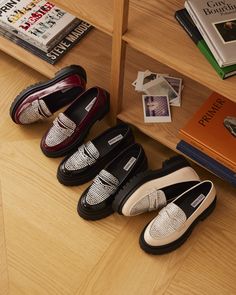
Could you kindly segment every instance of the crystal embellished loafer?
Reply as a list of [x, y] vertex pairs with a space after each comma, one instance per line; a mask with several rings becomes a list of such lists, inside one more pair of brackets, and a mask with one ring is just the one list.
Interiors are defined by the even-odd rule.
[[64, 113], [60, 113], [54, 121], [52, 125], [43, 137], [41, 141], [41, 148], [44, 154], [49, 157], [57, 157], [64, 156], [69, 153], [75, 150], [81, 144], [88, 133], [90, 129], [97, 120], [100, 120], [108, 113], [110, 104], [109, 95], [104, 89], [98, 87], [94, 87], [89, 89], [83, 93], [66, 109]]
[[143, 149], [140, 145], [136, 143], [130, 146], [124, 150], [107, 165], [95, 178], [92, 183], [83, 193], [78, 203], [77, 211], [80, 216], [85, 219], [95, 220], [103, 218], [113, 213], [112, 203], [116, 194], [128, 180], [138, 172], [143, 171], [147, 169], [147, 159]]
[[73, 154], [66, 157], [61, 163], [58, 168], [57, 175], [59, 182], [65, 185], [80, 185], [88, 181], [93, 179], [118, 153], [133, 143], [134, 139], [131, 128], [126, 124], [122, 123], [110, 128], [106, 130], [95, 138], [79, 147]]
[[40, 120], [43, 120], [50, 117], [55, 112], [67, 105], [77, 98], [78, 95], [82, 93], [85, 89], [87, 79], [85, 70], [80, 66], [76, 65], [72, 65], [62, 69], [56, 73], [54, 78], [45, 82], [40, 82], [36, 84], [30, 86], [24, 90], [16, 97], [11, 106], [10, 111], [10, 115], [13, 121], [17, 124], [30, 124]]
[[199, 177], [186, 159], [181, 156], [175, 156], [163, 162], [162, 168], [157, 170], [149, 170], [137, 175], [130, 180], [116, 196], [113, 205], [113, 209], [120, 214], [127, 216], [132, 216], [162, 208], [165, 205], [186, 190], [196, 184], [200, 181]]
[[207, 180], [197, 184], [179, 196], [161, 210], [157, 216], [146, 226], [141, 234], [139, 242], [142, 249], [146, 252], [152, 254], [162, 254], [170, 252], [182, 245], [187, 239], [198, 222], [204, 220], [214, 210], [216, 203], [216, 191], [212, 181]]

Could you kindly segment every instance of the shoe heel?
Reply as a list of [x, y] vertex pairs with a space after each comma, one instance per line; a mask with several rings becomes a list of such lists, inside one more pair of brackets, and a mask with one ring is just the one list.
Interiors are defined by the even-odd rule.
[[67, 76], [69, 74], [78, 74], [82, 76], [86, 83], [87, 83], [87, 77], [86, 72], [84, 68], [78, 65], [71, 65], [69, 66], [68, 66], [62, 69], [55, 73], [55, 77], [58, 78], [58, 77]]
[[202, 221], [204, 221], [213, 211], [215, 209], [217, 197], [216, 196], [214, 200], [209, 207], [199, 216], [199, 220]]

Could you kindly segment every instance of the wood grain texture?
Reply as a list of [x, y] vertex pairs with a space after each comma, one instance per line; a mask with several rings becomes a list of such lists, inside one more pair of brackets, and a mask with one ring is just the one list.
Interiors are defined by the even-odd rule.
[[112, 36], [113, 26], [113, 1], [107, 0], [99, 0], [101, 1], [93, 0], [77, 0], [67, 1], [59, 0], [55, 0], [54, 3], [60, 7], [71, 13], [77, 17], [88, 22], [100, 30]]
[[[78, 64], [85, 68], [87, 72], [88, 76], [88, 86], [94, 85], [99, 82], [100, 86], [105, 88], [109, 88], [110, 77], [111, 57], [111, 38], [107, 35], [95, 29], [94, 29], [73, 48], [55, 65], [51, 65], [47, 63], [39, 58], [33, 55], [17, 45], [4, 38], [0, 36], [0, 50], [10, 55], [25, 64], [34, 69], [42, 74], [47, 77], [52, 78], [57, 71], [62, 68], [69, 65], [74, 64]], [[97, 79], [99, 74], [99, 80]]]
[[[208, 96], [211, 92], [206, 88], [204, 87], [164, 65], [154, 61], [145, 55], [138, 52], [128, 46], [127, 48], [124, 91], [122, 110], [120, 114], [118, 114], [118, 118], [134, 125], [144, 133], [174, 150], [176, 149], [176, 145], [179, 141], [178, 130], [187, 122]], [[178, 77], [183, 79], [184, 88], [182, 92], [182, 103], [181, 107], [171, 107], [171, 111], [172, 123], [157, 123], [159, 124], [152, 123], [148, 124], [144, 123], [144, 118], [142, 102], [142, 93], [135, 92], [132, 82], [136, 80], [138, 71], [148, 69], [154, 72], [170, 74], [172, 76]]]
[[2, 197], [2, 193], [1, 182], [0, 185], [0, 294], [3, 295], [7, 295], [9, 290], [8, 270], [7, 261], [6, 245], [5, 240], [5, 230], [4, 221], [3, 210]]
[[215, 71], [193, 42], [174, 18], [174, 14], [177, 9], [183, 8], [184, 4], [184, 0], [175, 0], [167, 1], [163, 0], [157, 1], [152, 0], [146, 1], [142, 0], [140, 1], [132, 1], [130, 7], [128, 30], [123, 39], [131, 46], [139, 51], [168, 66], [209, 88], [235, 101], [236, 101], [236, 77], [232, 77], [226, 80], [221, 80]]
[[116, 12], [116, 16], [114, 19], [114, 28], [112, 42], [112, 52], [111, 75], [111, 87], [110, 85], [111, 93], [111, 108], [110, 115], [115, 123], [117, 113], [120, 112], [121, 108], [123, 91], [124, 75], [125, 55], [126, 45], [122, 38], [123, 34], [127, 29], [128, 15], [129, 1], [125, 0], [119, 1], [121, 0], [114, 0], [114, 9]]
[[[6, 248], [0, 246], [1, 255], [7, 263], [10, 295], [78, 295], [101, 294], [118, 295], [136, 294], [140, 295], [183, 294], [236, 294], [235, 282], [236, 266], [234, 254], [235, 244], [236, 201], [235, 197], [236, 189], [195, 165], [194, 166], [202, 179], [210, 179], [215, 183], [218, 197], [218, 204], [213, 214], [194, 229], [193, 233], [185, 244], [174, 252], [161, 256], [146, 255], [139, 247], [138, 240], [141, 230], [157, 213], [146, 214], [133, 218], [126, 218], [117, 214], [96, 222], [85, 221], [77, 215], [76, 207], [79, 197], [88, 184], [78, 187], [65, 187], [58, 183], [55, 175], [60, 159], [49, 159], [42, 154], [39, 147], [40, 140], [52, 119], [42, 124], [34, 124], [27, 127], [19, 126], [12, 123], [8, 113], [13, 97], [24, 87], [43, 78], [41, 75], [1, 52], [0, 57], [0, 81], [2, 86], [0, 90], [0, 176]], [[159, 143], [135, 130], [136, 141], [143, 145], [149, 160], [150, 168], [161, 168], [161, 162], [176, 153]], [[180, 114], [187, 118], [188, 114], [188, 107], [195, 108], [200, 102], [196, 99], [209, 91], [190, 81], [186, 84], [183, 109]], [[144, 65], [138, 56], [133, 52], [127, 69], [124, 100], [126, 105], [133, 95], [129, 83], [135, 79], [137, 69]], [[94, 125], [87, 139], [93, 138], [108, 127], [106, 121]], [[158, 129], [152, 129], [151, 133], [160, 132], [171, 142], [175, 132], [173, 126], [164, 132]], [[108, 82], [105, 77], [97, 73], [89, 78], [97, 84]], [[5, 276], [0, 282], [6, 286], [6, 263], [0, 265]], [[153, 71], [158, 70], [162, 72], [168, 68], [160, 66], [157, 70], [156, 64], [148, 64]], [[186, 89], [194, 85], [194, 100], [187, 97], [193, 92]], [[175, 124], [178, 124], [177, 115], [174, 110]], [[94, 61], [99, 53], [94, 52], [96, 57], [90, 63], [99, 64]], [[138, 103], [133, 100], [133, 108]], [[0, 207], [0, 227], [1, 223], [1, 205]]]

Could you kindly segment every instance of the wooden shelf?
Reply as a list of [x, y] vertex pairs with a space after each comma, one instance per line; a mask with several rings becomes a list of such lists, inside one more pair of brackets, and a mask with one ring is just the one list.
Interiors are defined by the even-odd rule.
[[112, 36], [113, 28], [113, 1], [105, 0], [95, 1], [97, 0], [75, 0], [67, 1], [59, 0], [55, 0], [54, 3], [72, 14], [96, 27], [98, 29]]
[[[178, 130], [190, 119], [192, 115], [209, 95], [211, 91], [205, 87], [200, 85], [196, 82], [184, 76], [160, 63], [156, 62], [152, 59], [143, 54], [140, 53], [133, 49], [128, 47], [126, 54], [125, 82], [124, 89], [124, 94], [122, 110], [118, 115], [119, 119], [135, 126], [144, 133], [168, 147], [176, 151], [176, 145], [179, 140], [178, 134]], [[136, 93], [131, 83], [136, 79], [138, 70], [144, 70], [149, 69], [154, 72], [167, 73], [174, 76], [183, 78], [184, 88], [182, 94], [182, 107], [171, 107], [172, 119], [172, 123], [162, 123], [154, 124], [144, 123], [143, 109], [142, 104], [142, 93]]]
[[236, 76], [225, 80], [221, 80], [215, 71], [193, 42], [187, 35], [174, 18], [174, 14], [177, 9], [183, 8], [184, 1], [180, 1], [172, 0], [167, 2], [163, 0], [158, 1], [139, 1], [139, 4], [135, 4], [136, 2], [132, 1], [130, 9], [129, 17], [128, 32], [122, 37], [130, 46], [160, 62], [174, 69], [207, 87], [235, 101], [236, 101]]
[[84, 67], [87, 73], [88, 79], [88, 85], [98, 85], [105, 88], [109, 87], [110, 83], [111, 52], [111, 37], [104, 33], [94, 29], [62, 58], [56, 65], [51, 65], [15, 44], [0, 36], [0, 50], [10, 55], [25, 64], [39, 72], [49, 78], [53, 77], [56, 72], [63, 67], [73, 64], [78, 64]]

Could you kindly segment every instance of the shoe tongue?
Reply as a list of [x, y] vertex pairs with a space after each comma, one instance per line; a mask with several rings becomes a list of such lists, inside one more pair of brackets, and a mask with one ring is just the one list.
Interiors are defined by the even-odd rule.
[[88, 141], [85, 145], [85, 150], [89, 156], [93, 157], [94, 159], [98, 159], [100, 154], [99, 153], [99, 152], [95, 146], [91, 141]]
[[103, 169], [99, 174], [99, 178], [106, 183], [109, 184], [117, 186], [119, 185], [119, 180], [117, 178], [107, 171]]
[[74, 130], [76, 128], [76, 124], [69, 118], [63, 113], [60, 113], [58, 116], [58, 124], [62, 126], [60, 127], [64, 127]]
[[38, 105], [38, 110], [41, 115], [45, 117], [48, 117], [52, 115], [52, 114], [46, 104], [44, 100], [41, 99], [37, 101]]

